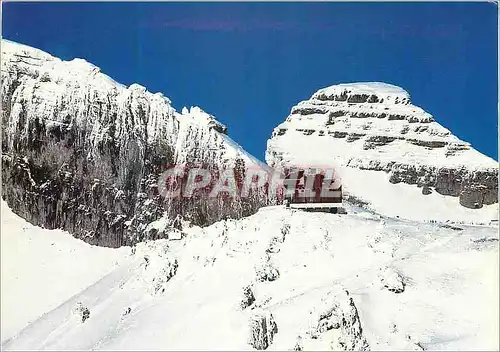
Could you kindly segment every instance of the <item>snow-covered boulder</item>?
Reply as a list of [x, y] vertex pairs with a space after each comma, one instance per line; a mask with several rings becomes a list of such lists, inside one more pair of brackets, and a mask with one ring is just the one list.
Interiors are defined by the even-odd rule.
[[369, 350], [368, 342], [364, 336], [358, 311], [350, 294], [345, 290], [335, 289], [325, 295], [311, 313], [313, 320], [311, 330], [309, 334], [312, 339], [317, 339], [330, 330], [339, 330], [331, 343], [332, 350], [359, 351], [364, 351]]
[[379, 277], [382, 288], [386, 289], [391, 292], [400, 293], [404, 292], [406, 284], [406, 279], [398, 272], [391, 268], [386, 268], [381, 271]]
[[278, 269], [272, 260], [269, 254], [270, 253], [266, 253], [261, 259], [255, 266], [256, 276], [258, 281], [262, 282], [269, 281], [274, 281], [279, 278], [280, 274]]

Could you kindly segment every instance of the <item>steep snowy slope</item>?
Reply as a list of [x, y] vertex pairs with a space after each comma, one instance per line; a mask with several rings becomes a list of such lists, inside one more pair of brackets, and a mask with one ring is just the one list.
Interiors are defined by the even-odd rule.
[[127, 88], [100, 72], [99, 68], [81, 59], [63, 61], [37, 49], [11, 42], [2, 39], [1, 71], [2, 75], [2, 172], [3, 197], [14, 211], [31, 222], [50, 228], [62, 228], [90, 243], [108, 246], [116, 246], [133, 243], [143, 239], [145, 226], [167, 212], [169, 216], [184, 215], [200, 225], [211, 223], [226, 216], [237, 217], [255, 212], [260, 204], [249, 202], [242, 213], [240, 204], [234, 204], [207, 214], [202, 211], [193, 212], [191, 206], [165, 204], [158, 194], [158, 175], [169, 166], [187, 163], [205, 163], [218, 168], [233, 167], [237, 160], [249, 167], [257, 164], [254, 158], [233, 143], [225, 134], [227, 129], [210, 115], [195, 107], [176, 113], [169, 99], [160, 93], [152, 94], [136, 83]]
[[1, 200], [1, 333], [2, 341], [9, 339], [17, 332], [44, 314], [97, 281], [120, 265], [124, 260], [128, 252], [127, 248], [113, 249], [91, 246], [74, 238], [66, 232], [59, 230], [46, 230], [30, 224], [13, 213], [8, 207], [5, 202]]
[[498, 163], [474, 149], [466, 142], [460, 140], [448, 130], [435, 121], [433, 117], [422, 109], [411, 104], [409, 94], [399, 87], [377, 82], [341, 84], [319, 90], [309, 100], [303, 101], [293, 107], [285, 122], [276, 127], [268, 144], [266, 160], [271, 166], [330, 164], [340, 165], [344, 188], [348, 194], [348, 199], [369, 203], [373, 208], [388, 214], [411, 218], [443, 220], [488, 222], [493, 219], [498, 219]]
[[[109, 350], [248, 349], [289, 350], [295, 348], [323, 350], [328, 349], [419, 350], [498, 349], [498, 227], [478, 226], [451, 227], [443, 224], [429, 224], [386, 218], [355, 208], [348, 208], [349, 215], [300, 212], [279, 207], [266, 207], [246, 219], [222, 221], [205, 228], [190, 227], [182, 240], [158, 240], [139, 244], [130, 252], [130, 256], [107, 276], [31, 324], [14, 338], [2, 344], [4, 349], [92, 349]], [[25, 304], [20, 296], [17, 305]]]

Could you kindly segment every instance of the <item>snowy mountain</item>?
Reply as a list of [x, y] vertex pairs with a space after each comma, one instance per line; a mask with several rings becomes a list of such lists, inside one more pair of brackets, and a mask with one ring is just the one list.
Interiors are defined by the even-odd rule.
[[283, 123], [276, 127], [268, 144], [266, 160], [271, 166], [310, 165], [334, 165], [338, 167], [347, 199], [369, 207], [385, 214], [412, 219], [488, 222], [498, 218], [498, 163], [474, 149], [469, 143], [462, 141], [441, 125], [427, 112], [411, 103], [409, 94], [401, 88], [383, 83], [369, 82], [336, 85], [319, 90], [309, 99], [297, 104]]
[[49, 228], [63, 228], [90, 243], [114, 247], [150, 238], [163, 237], [161, 233], [144, 233], [147, 224], [165, 215], [173, 218], [178, 214], [188, 217], [196, 224], [209, 224], [226, 216], [238, 217], [254, 213], [261, 204], [255, 201], [237, 201], [221, 206], [213, 204], [210, 213], [204, 212], [197, 202], [165, 203], [158, 194], [158, 179], [161, 172], [170, 166], [187, 163], [198, 164], [206, 163], [219, 168], [230, 167], [238, 161], [248, 167], [264, 167], [258, 161], [247, 153], [226, 135], [227, 128], [199, 108], [195, 107], [176, 112], [169, 99], [159, 93], [154, 94], [137, 84], [125, 87], [100, 72], [99, 68], [81, 59], [63, 61], [44, 52], [24, 45], [2, 40], [2, 172], [3, 197], [14, 211], [34, 224]]
[[[344, 215], [305, 212], [281, 207], [263, 207], [255, 214], [244, 219], [222, 221], [203, 228], [195, 226], [184, 229], [186, 236], [178, 240], [161, 239], [119, 249], [92, 247], [57, 230], [41, 230], [19, 219], [2, 203], [2, 261], [9, 252], [9, 271], [2, 274], [2, 350], [181, 350], [250, 350], [254, 348], [272, 350], [494, 350], [498, 348], [499, 281], [498, 268], [498, 227], [484, 226], [434, 224], [386, 218], [360, 208], [349, 207]], [[22, 315], [14, 308], [23, 306]], [[73, 270], [79, 275], [67, 276]], [[66, 269], [61, 277], [61, 265]]]
[[409, 94], [401, 88], [381, 83], [344, 84], [323, 89], [295, 107], [269, 140], [266, 158], [271, 167], [315, 164], [339, 166], [345, 197], [345, 214], [311, 213], [279, 206], [266, 206], [266, 198], [232, 199], [228, 202], [185, 200], [165, 202], [159, 194], [159, 177], [166, 167], [180, 164], [269, 169], [229, 137], [225, 126], [197, 106], [177, 112], [165, 96], [151, 93], [136, 83], [126, 88], [100, 72], [98, 68], [80, 59], [63, 61], [37, 49], [2, 40], [2, 271], [1, 350], [53, 350], [58, 349], [121, 350], [419, 350], [498, 349], [499, 240], [498, 231], [498, 163], [473, 149], [435, 121], [431, 115], [410, 103]]

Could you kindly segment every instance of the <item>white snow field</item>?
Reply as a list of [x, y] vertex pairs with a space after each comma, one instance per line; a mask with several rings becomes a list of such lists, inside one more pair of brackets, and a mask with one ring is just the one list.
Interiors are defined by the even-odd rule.
[[[499, 241], [497, 226], [480, 226], [427, 223], [389, 218], [354, 207], [348, 207], [345, 215], [305, 212], [276, 206], [263, 208], [256, 214], [245, 219], [223, 221], [205, 228], [187, 227], [181, 240], [161, 240], [139, 244], [134, 248], [111, 249], [91, 247], [60, 231], [43, 230], [29, 225], [17, 217], [2, 203], [2, 348], [6, 350], [50, 350], [71, 349], [94, 350], [175, 350], [182, 349], [251, 350], [249, 321], [256, 316], [272, 314], [277, 329], [267, 350], [290, 350], [296, 348], [323, 350], [346, 348], [381, 350], [498, 350]], [[74, 311], [79, 301], [90, 313], [84, 323]], [[248, 286], [255, 299], [242, 304], [243, 288]]]
[[86, 288], [117, 267], [125, 258], [124, 254], [128, 252], [126, 248], [114, 249], [92, 246], [76, 239], [65, 231], [57, 230], [48, 230], [32, 225], [12, 212], [2, 199], [1, 204], [1, 336], [2, 342], [10, 338], [16, 333], [72, 296], [79, 293]]

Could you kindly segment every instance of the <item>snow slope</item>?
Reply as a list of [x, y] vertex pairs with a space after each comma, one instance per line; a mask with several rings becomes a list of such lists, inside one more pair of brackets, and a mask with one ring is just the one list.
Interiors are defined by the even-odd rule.
[[[438, 223], [433, 224], [387, 218], [356, 207], [349, 207], [347, 215], [302, 212], [276, 206], [263, 208], [253, 216], [239, 220], [222, 221], [205, 228], [193, 227], [186, 229], [182, 239], [153, 241], [138, 244], [127, 258], [100, 280], [69, 299], [61, 298], [59, 306], [35, 321], [2, 346], [5, 350], [24, 349], [50, 350], [57, 349], [138, 350], [215, 349], [219, 350], [252, 349], [248, 342], [250, 321], [265, 315], [278, 326], [268, 350], [288, 350], [298, 347], [310, 350], [338, 349], [342, 346], [368, 347], [374, 350], [438, 350], [479, 349], [494, 350], [498, 348], [498, 293], [498, 226], [469, 226], [453, 227]], [[90, 310], [89, 318], [83, 323], [71, 312], [79, 301]], [[29, 258], [11, 257], [10, 267], [30, 263]], [[243, 287], [248, 287], [256, 301], [245, 299]], [[23, 296], [10, 303], [17, 307], [24, 304]], [[97, 258], [99, 253], [88, 250], [88, 257]]]
[[1, 204], [1, 264], [1, 330], [2, 342], [10, 338], [23, 328], [71, 297], [97, 281], [123, 262], [124, 254], [128, 252], [126, 248], [113, 249], [91, 246], [72, 237], [69, 233], [59, 230], [47, 230], [30, 224], [13, 213], [2, 199]]

